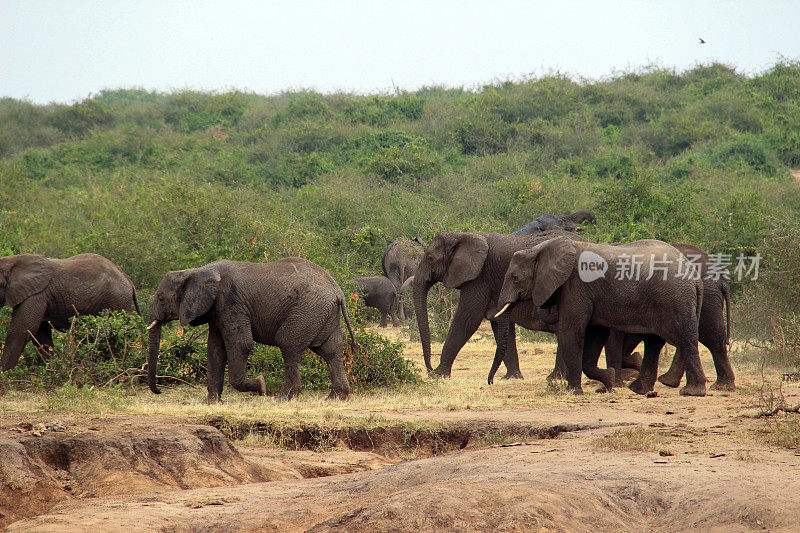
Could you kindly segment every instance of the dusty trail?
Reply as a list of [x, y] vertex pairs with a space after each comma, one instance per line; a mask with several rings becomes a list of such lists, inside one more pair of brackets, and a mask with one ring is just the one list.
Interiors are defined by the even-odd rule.
[[[133, 529], [148, 531], [530, 531], [797, 531], [800, 520], [800, 451], [779, 447], [769, 439], [778, 424], [797, 422], [800, 414], [779, 415], [768, 420], [751, 416], [759, 401], [760, 373], [739, 368], [737, 393], [713, 393], [705, 398], [683, 398], [675, 390], [659, 386], [656, 398], [644, 398], [624, 390], [598, 395], [587, 382], [585, 397], [563, 397], [546, 391], [542, 381], [552, 363], [552, 344], [521, 343], [525, 380], [483, 385], [488, 341], [471, 341], [457, 361], [453, 379], [428, 392], [434, 396], [426, 408], [413, 406], [409, 395], [395, 405], [388, 399], [359, 400], [329, 409], [373, 424], [332, 430], [325, 449], [284, 449], [227, 439], [250, 431], [256, 435], [269, 421], [220, 424], [218, 417], [144, 416], [125, 414], [6, 413], [0, 416], [0, 446], [3, 450], [0, 518], [9, 531], [111, 531]], [[800, 383], [783, 384], [788, 404], [800, 403]], [[304, 426], [301, 402], [293, 403], [297, 427]], [[244, 410], [260, 405], [255, 397], [241, 404]], [[38, 509], [20, 512], [28, 502], [38, 502]], [[443, 408], [435, 400], [441, 394], [450, 395]], [[299, 448], [314, 445], [301, 439], [292, 443]]]

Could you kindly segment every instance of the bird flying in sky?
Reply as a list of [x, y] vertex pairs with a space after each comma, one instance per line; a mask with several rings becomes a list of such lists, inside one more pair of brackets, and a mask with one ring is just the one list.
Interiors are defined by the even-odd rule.
[[699, 37], [698, 36], [699, 44], [705, 44], [706, 42], [706, 41]]

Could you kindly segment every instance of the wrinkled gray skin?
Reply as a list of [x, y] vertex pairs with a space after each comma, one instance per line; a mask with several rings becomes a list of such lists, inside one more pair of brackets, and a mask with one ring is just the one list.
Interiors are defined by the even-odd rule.
[[[426, 248], [414, 277], [414, 303], [421, 340], [425, 365], [430, 373], [444, 377], [450, 377], [453, 363], [459, 351], [479, 327], [484, 318], [490, 319], [495, 313], [504, 275], [514, 253], [560, 235], [564, 235], [571, 239], [582, 240], [579, 236], [568, 232], [554, 231], [532, 236], [520, 236], [492, 233], [439, 232]], [[431, 287], [440, 282], [449, 288], [460, 289], [459, 302], [444, 343], [438, 367], [434, 370], [431, 365], [430, 333], [427, 310], [427, 297]], [[535, 313], [520, 310], [491, 321], [492, 330], [498, 346], [495, 357], [503, 360], [508, 371], [504, 378], [522, 378], [516, 348], [514, 322], [533, 330], [555, 332], [555, 328], [538, 318]], [[500, 350], [500, 346], [506, 346], [505, 350]]]
[[[635, 393], [644, 394], [652, 390], [657, 376], [658, 355], [665, 341], [676, 346], [683, 359], [687, 376], [687, 385], [680, 391], [682, 395], [706, 395], [705, 378], [698, 354], [698, 325], [703, 296], [703, 281], [681, 278], [677, 272], [682, 256], [676, 248], [660, 241], [645, 240], [619, 246], [581, 242], [559, 237], [515, 254], [507, 270], [498, 303], [500, 311], [521, 301], [530, 300], [545, 312], [554, 305], [558, 306], [558, 318], [555, 325], [558, 342], [557, 359], [565, 368], [568, 387], [577, 394], [581, 392], [581, 368], [588, 378], [601, 381], [608, 391], [614, 384], [614, 368], [603, 370], [597, 368], [597, 360], [611, 329], [644, 337], [645, 351], [639, 375], [629, 386]], [[589, 283], [579, 278], [578, 259], [582, 252], [592, 252], [602, 257], [608, 264], [607, 274]], [[639, 280], [615, 280], [618, 266], [635, 255], [644, 258]], [[663, 279], [663, 272], [655, 271], [649, 280], [651, 255], [659, 261], [667, 261], [667, 280]], [[493, 372], [500, 364], [497, 359], [492, 366]]]
[[[735, 377], [727, 352], [730, 336], [730, 312], [729, 283], [727, 279], [709, 274], [709, 266], [714, 262], [703, 249], [693, 245], [680, 243], [672, 245], [688, 258], [702, 266], [699, 273], [703, 284], [703, 298], [699, 322], [699, 342], [706, 346], [712, 354], [717, 376], [715, 383], [711, 385], [712, 389], [731, 391], [735, 390]], [[630, 356], [634, 349], [642, 340], [642, 335], [626, 335], [613, 330], [605, 347], [607, 361], [607, 365], [619, 373], [622, 359]], [[671, 387], [678, 387], [684, 372], [683, 360], [676, 352], [669, 370], [657, 379], [662, 383]]]
[[412, 239], [402, 238], [389, 244], [386, 249], [382, 258], [382, 267], [385, 275], [392, 283], [400, 296], [400, 302], [399, 319], [404, 320], [407, 318], [403, 301], [401, 289], [403, 284], [409, 277], [413, 276], [421, 258], [425, 248], [424, 243], [417, 238]]
[[381, 314], [381, 318], [380, 327], [387, 327], [388, 323], [388, 317], [391, 316], [393, 326], [398, 327], [401, 323], [398, 315], [399, 307], [399, 297], [393, 285], [389, 279], [384, 276], [365, 276], [348, 280], [359, 287], [358, 292], [366, 306], [375, 308], [379, 310]]
[[2, 354], [2, 370], [9, 370], [16, 365], [25, 346], [32, 336], [39, 352], [46, 356], [53, 349], [52, 329], [65, 330], [69, 328], [72, 317], [76, 315], [96, 315], [105, 309], [134, 311], [139, 313], [134, 286], [128, 277], [108, 259], [96, 254], [82, 254], [65, 259], [51, 259], [35, 254], [23, 254], [0, 258], [0, 305], [6, 304], [13, 308], [12, 316]]
[[279, 394], [282, 399], [297, 397], [301, 390], [299, 363], [304, 350], [310, 349], [320, 356], [328, 365], [333, 385], [328, 399], [345, 399], [351, 392], [342, 361], [342, 332], [340, 324], [340, 313], [353, 340], [353, 334], [347, 314], [344, 296], [340, 288], [325, 270], [305, 259], [292, 257], [268, 263], [254, 263], [220, 260], [201, 267], [167, 273], [158, 286], [150, 312], [148, 371], [148, 385], [155, 394], [161, 393], [155, 381], [162, 324], [178, 319], [184, 327], [208, 324], [207, 369], [208, 401], [212, 404], [221, 398], [226, 363], [228, 367], [230, 384], [238, 391], [266, 394], [266, 387], [263, 375], [251, 380], [246, 377], [246, 366], [254, 341], [280, 348], [284, 359], [283, 386]]
[[580, 231], [580, 224], [584, 222], [591, 223], [595, 223], [595, 214], [588, 210], [580, 210], [575, 213], [567, 215], [559, 215], [545, 214], [511, 233], [513, 235], [534, 235], [540, 232], [561, 229], [568, 231]]
[[413, 288], [414, 276], [411, 276], [403, 282], [399, 292], [400, 304], [402, 306], [405, 317], [410, 319], [414, 317], [413, 296]]

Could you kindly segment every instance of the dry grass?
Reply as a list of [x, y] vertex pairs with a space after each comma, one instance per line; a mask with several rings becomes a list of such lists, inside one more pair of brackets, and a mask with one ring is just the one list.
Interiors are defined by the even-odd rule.
[[637, 427], [635, 428], [616, 430], [610, 434], [593, 440], [592, 444], [601, 449], [608, 451], [658, 451], [665, 455], [671, 455], [673, 454], [665, 449], [665, 435], [660, 433], [646, 428]]

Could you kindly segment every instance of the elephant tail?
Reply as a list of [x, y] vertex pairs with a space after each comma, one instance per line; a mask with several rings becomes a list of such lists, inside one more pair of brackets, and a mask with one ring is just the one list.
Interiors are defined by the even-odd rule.
[[345, 301], [343, 297], [341, 297], [338, 302], [342, 316], [350, 336], [350, 344], [353, 354], [357, 353], [358, 346], [355, 340], [355, 336], [350, 322], [347, 310]]
[[726, 280], [723, 279], [721, 286], [721, 291], [723, 295], [725, 304], [726, 314], [726, 344], [730, 346], [731, 326], [731, 314], [730, 305], [729, 286]]

